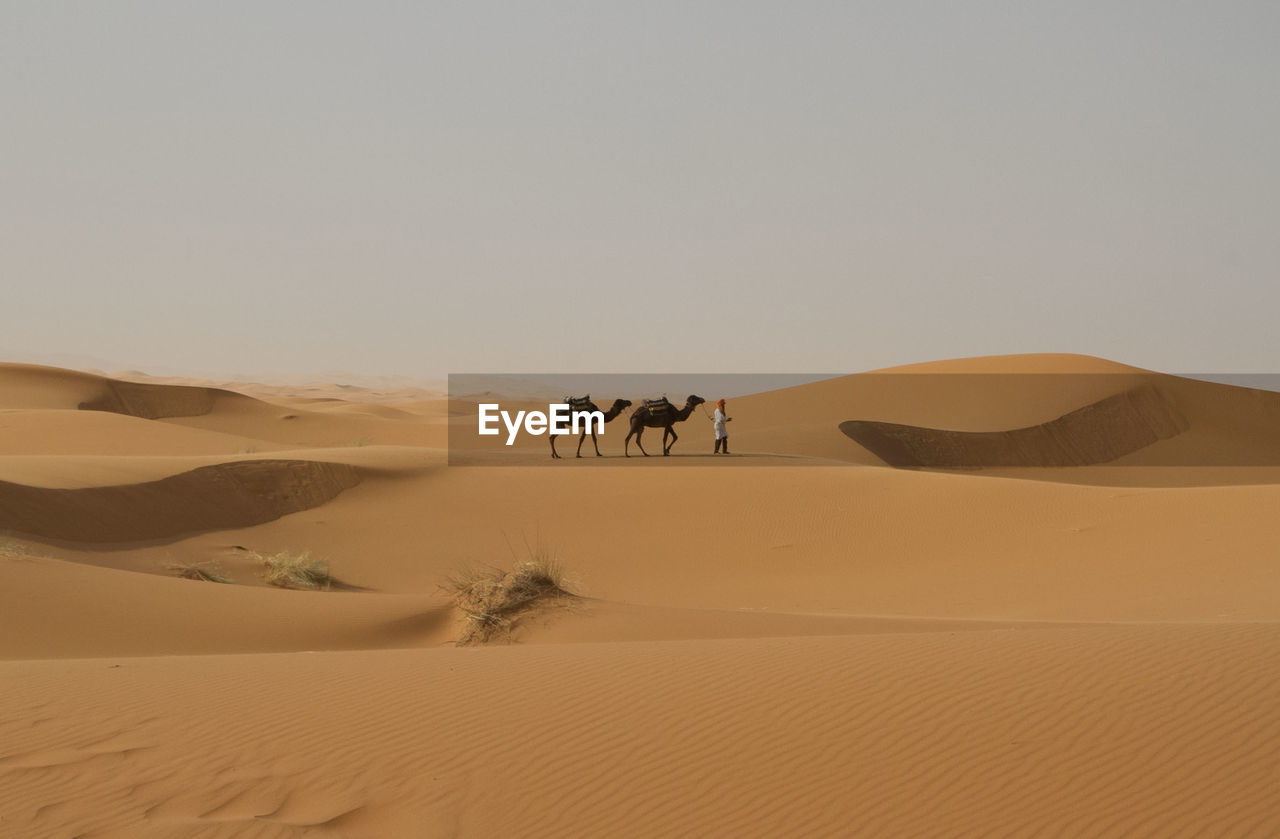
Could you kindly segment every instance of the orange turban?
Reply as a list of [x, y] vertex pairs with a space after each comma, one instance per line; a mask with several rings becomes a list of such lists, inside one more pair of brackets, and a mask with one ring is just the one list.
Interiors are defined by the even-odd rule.
[[716, 404], [717, 408], [723, 413], [726, 409], [725, 408], [726, 402], [724, 398], [717, 400]]

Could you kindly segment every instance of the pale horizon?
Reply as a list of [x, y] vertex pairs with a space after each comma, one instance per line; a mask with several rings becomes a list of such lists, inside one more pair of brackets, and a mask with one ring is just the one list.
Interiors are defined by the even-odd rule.
[[239, 5], [197, 8], [123, 2], [106, 6], [9, 5], [0, 15], [7, 127], [0, 237], [8, 309], [0, 359], [171, 375], [308, 375], [331, 370], [437, 380], [452, 372], [852, 372], [947, 358], [1035, 352], [1076, 352], [1172, 373], [1275, 372], [1272, 315], [1280, 309], [1280, 180], [1273, 158], [1280, 122], [1274, 91], [1280, 60], [1270, 43], [1280, 12], [1267, 4], [1172, 8], [1157, 3], [1063, 8], [913, 3], [861, 10], [832, 5], [469, 6]]

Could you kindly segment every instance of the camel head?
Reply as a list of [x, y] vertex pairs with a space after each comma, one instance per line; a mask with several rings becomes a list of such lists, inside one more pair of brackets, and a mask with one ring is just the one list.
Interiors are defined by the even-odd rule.
[[626, 399], [616, 398], [613, 404], [614, 408], [619, 411], [623, 410], [631, 406], [632, 402]]
[[686, 406], [693, 407], [705, 403], [706, 400], [696, 395], [690, 395], [686, 402]]

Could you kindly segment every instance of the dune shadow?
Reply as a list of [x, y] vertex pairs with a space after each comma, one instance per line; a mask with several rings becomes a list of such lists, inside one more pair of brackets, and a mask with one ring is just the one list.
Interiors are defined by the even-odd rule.
[[1010, 430], [969, 432], [854, 419], [839, 424], [840, 431], [890, 465], [899, 468], [971, 469], [1002, 467], [1049, 467], [1088, 466], [1110, 462], [1162, 440], [1178, 436], [1190, 427], [1188, 420], [1155, 387], [1143, 386], [1117, 393], [1039, 425]]
[[344, 464], [298, 460], [265, 459], [214, 464], [152, 481], [112, 486], [77, 488], [47, 488], [0, 481], [0, 529], [46, 538], [79, 542], [139, 542], [164, 539], [194, 532], [249, 527], [321, 505], [361, 482], [356, 468]]

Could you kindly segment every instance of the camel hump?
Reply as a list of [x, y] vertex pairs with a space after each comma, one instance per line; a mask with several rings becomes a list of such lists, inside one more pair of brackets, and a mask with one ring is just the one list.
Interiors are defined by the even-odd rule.
[[642, 401], [645, 409], [654, 414], [665, 412], [673, 407], [666, 397], [662, 397], [657, 399], [646, 399]]

